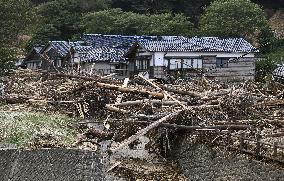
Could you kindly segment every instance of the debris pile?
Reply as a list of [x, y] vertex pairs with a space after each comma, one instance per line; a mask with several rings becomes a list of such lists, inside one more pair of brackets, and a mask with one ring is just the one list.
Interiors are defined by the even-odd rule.
[[[164, 84], [138, 76], [133, 79], [124, 81], [103, 77], [92, 77], [51, 73], [47, 75], [37, 71], [25, 70], [17, 70], [3, 79], [5, 87], [4, 95], [0, 99], [2, 110], [8, 111], [23, 110], [65, 114], [82, 120], [78, 123], [82, 129], [83, 137], [79, 138], [78, 144], [82, 142], [92, 142], [93, 138], [110, 139], [121, 143], [109, 149], [113, 153], [124, 147], [131, 145], [143, 135], [147, 135], [151, 138], [147, 149], [161, 153], [170, 148], [170, 144], [176, 136], [185, 131], [204, 132], [204, 136], [211, 140], [210, 132], [230, 134], [234, 136], [243, 135], [254, 140], [260, 134], [262, 139], [272, 144], [276, 143], [284, 145], [283, 139], [284, 131], [283, 127], [284, 103], [283, 99], [284, 93], [283, 85], [271, 83], [265, 85], [252, 82], [232, 83], [217, 83], [203, 78], [199, 80], [181, 82], [177, 84]], [[105, 130], [97, 130], [89, 126], [93, 123], [100, 123], [105, 125]], [[238, 140], [235, 145], [239, 146]]]

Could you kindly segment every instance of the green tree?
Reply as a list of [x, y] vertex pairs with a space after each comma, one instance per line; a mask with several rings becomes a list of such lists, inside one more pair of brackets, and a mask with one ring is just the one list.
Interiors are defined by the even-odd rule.
[[108, 9], [110, 10], [99, 11], [101, 12], [90, 13], [83, 17], [82, 25], [87, 33], [117, 34], [130, 35], [191, 35], [193, 31], [193, 26], [184, 15], [180, 14], [163, 13], [161, 14], [141, 14], [130, 12], [125, 12], [120, 9]]
[[112, 6], [114, 8], [120, 8], [124, 11], [132, 11], [138, 13], [145, 13], [143, 14], [152, 13], [163, 13], [167, 12], [182, 13], [186, 15], [195, 25], [197, 25], [201, 14], [203, 12], [203, 8], [205, 5], [209, 5], [213, 0], [111, 0], [113, 1]]
[[229, 37], [244, 37], [251, 40], [255, 40], [257, 38], [261, 31], [268, 28], [268, 23], [265, 17], [264, 11], [262, 9], [259, 5], [253, 3], [249, 0], [216, 0], [209, 6], [205, 9], [205, 13], [202, 16], [200, 22], [200, 29], [202, 35], [210, 36]]
[[4, 46], [12, 45], [16, 42], [19, 36], [20, 35], [26, 31], [27, 27], [31, 24], [33, 16], [33, 9], [29, 1], [30, 0], [1, 0], [0, 3], [0, 22], [1, 26], [0, 31], [0, 45], [6, 45]]
[[277, 64], [284, 64], [284, 39], [279, 39], [273, 38], [275, 39], [270, 40], [268, 44], [261, 49], [265, 49], [266, 50], [261, 53], [264, 53], [262, 59], [256, 62], [256, 80], [262, 82], [264, 82], [266, 77], [272, 74], [272, 73], [275, 69], [277, 66]]
[[80, 37], [83, 31], [79, 25], [79, 23], [84, 13], [102, 10], [107, 8], [110, 6], [111, 0], [56, 0], [52, 1], [49, 1], [38, 6], [37, 10], [39, 22], [36, 26], [35, 30], [33, 33], [33, 38], [28, 44], [27, 48], [29, 48], [35, 44], [43, 44], [51, 40], [71, 40], [75, 37]]
[[14, 68], [15, 63], [14, 63], [16, 59], [14, 50], [10, 49], [11, 48], [6, 48], [0, 47], [0, 76], [2, 76], [9, 72], [12, 68]]
[[0, 31], [0, 76], [5, 75], [10, 69], [14, 67], [14, 62], [16, 59], [16, 53], [19, 49], [19, 36], [22, 35], [26, 32], [27, 28], [32, 22], [34, 16], [34, 12], [32, 6], [28, 0], [0, 0], [0, 22], [1, 26]]

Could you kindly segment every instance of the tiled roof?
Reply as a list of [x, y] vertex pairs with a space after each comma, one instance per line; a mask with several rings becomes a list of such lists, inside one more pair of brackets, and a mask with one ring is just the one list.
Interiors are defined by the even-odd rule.
[[40, 53], [40, 52], [44, 47], [44, 45], [40, 46], [36, 46], [32, 49], [35, 50], [36, 53]]
[[44, 48], [40, 50], [35, 50], [43, 53], [49, 45], [57, 52], [58, 52], [60, 56], [65, 57], [69, 53], [72, 46], [79, 55], [82, 62], [97, 62], [101, 61], [112, 62], [124, 62], [125, 60], [124, 56], [129, 50], [133, 45], [134, 43], [138, 43], [148, 51], [176, 51], [180, 52], [184, 51], [219, 52], [255, 52], [256, 49], [249, 43], [245, 40], [241, 38], [232, 38], [222, 39], [215, 37], [205, 37], [197, 38], [199, 37], [188, 38], [181, 36], [132, 36], [112, 35], [90, 34], [86, 34], [81, 38], [87, 46], [86, 46], [81, 42], [53, 41], [50, 41], [48, 45]]
[[139, 40], [139, 44], [147, 50], [150, 51], [176, 51], [180, 52], [185, 51], [200, 52], [198, 51], [207, 52], [238, 52], [242, 53], [257, 52], [255, 47], [253, 46], [248, 42], [242, 38], [225, 38], [223, 39], [215, 37], [199, 37], [187, 38], [181, 37], [183, 38], [165, 40], [159, 41], [154, 40], [140, 41]]
[[280, 78], [284, 80], [284, 64], [280, 65], [278, 65], [278, 67], [272, 72], [274, 73], [272, 73], [275, 78]]
[[[50, 46], [63, 57], [65, 57], [69, 51], [71, 47], [77, 46], [81, 46], [81, 43], [79, 42], [75, 42], [59, 41], [50, 41], [48, 45], [45, 47], [49, 47]], [[42, 54], [44, 50], [45, 51], [46, 48], [45, 48], [41, 50], [41, 52]]]
[[93, 47], [94, 49], [88, 54], [86, 54], [87, 57], [83, 60], [90, 61], [95, 61], [96, 58], [99, 61], [109, 61], [113, 62], [124, 61], [125, 59], [123, 56], [130, 48], [134, 43], [139, 42], [156, 42], [154, 41], [160, 42], [165, 41], [166, 43], [179, 41], [180, 42], [185, 41], [187, 38], [180, 36], [134, 36], [112, 35], [90, 34], [85, 34], [82, 38], [86, 43], [88, 45]]
[[133, 44], [139, 40], [141, 41], [144, 40], [152, 40], [158, 38], [155, 36], [132, 36], [114, 35], [110, 35], [92, 34], [86, 34], [81, 38], [88, 44], [86, 45], [92, 46], [95, 48], [107, 47], [112, 48], [118, 48], [125, 49], [130, 48]]
[[121, 62], [125, 61], [125, 58], [123, 56], [127, 50], [128, 49], [122, 49], [105, 47], [95, 48], [91, 46], [78, 46], [74, 47], [74, 49], [78, 54], [81, 62]]

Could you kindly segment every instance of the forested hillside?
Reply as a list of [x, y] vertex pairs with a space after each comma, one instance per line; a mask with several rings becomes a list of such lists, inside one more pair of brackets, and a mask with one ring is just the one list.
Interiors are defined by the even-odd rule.
[[284, 40], [282, 40], [284, 27], [283, 16], [284, 3], [280, 0], [271, 1], [267, 0], [198, 0], [200, 1], [192, 0], [29, 0], [0, 0], [1, 16], [0, 20], [2, 25], [0, 33], [0, 39], [1, 47], [0, 52], [3, 56], [0, 60], [4, 66], [10, 68], [10, 64], [16, 55], [21, 54], [28, 50], [35, 45], [44, 44], [51, 40], [74, 40], [78, 39], [85, 33], [117, 34], [132, 35], [169, 35], [200, 36], [237, 37], [242, 37], [248, 40], [259, 48], [262, 54], [269, 57], [269, 63], [265, 62], [263, 66], [273, 69], [275, 65], [282, 58]]

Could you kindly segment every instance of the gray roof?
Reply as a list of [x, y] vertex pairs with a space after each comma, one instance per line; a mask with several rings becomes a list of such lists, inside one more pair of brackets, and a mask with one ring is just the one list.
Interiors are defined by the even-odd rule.
[[79, 42], [75, 42], [59, 41], [50, 41], [46, 47], [41, 50], [41, 53], [43, 53], [47, 47], [51, 46], [57, 53], [63, 57], [65, 57], [70, 50], [71, 47], [77, 46], [81, 46], [81, 43]]
[[274, 70], [272, 74], [273, 74], [274, 77], [283, 79], [284, 81], [284, 64], [279, 64], [281, 65], [277, 65], [279, 66]]
[[124, 55], [127, 50], [125, 49], [111, 48], [107, 47], [103, 47], [95, 48], [91, 46], [77, 46], [73, 48], [78, 55], [79, 55], [80, 61], [85, 62], [123, 62], [125, 59], [123, 55]]
[[188, 38], [181, 36], [134, 36], [112, 35], [90, 34], [86, 34], [81, 38], [87, 46], [86, 46], [81, 42], [53, 41], [50, 41], [48, 45], [43, 48], [35, 48], [36, 51], [42, 53], [50, 46], [62, 57], [65, 57], [69, 52], [72, 47], [79, 55], [81, 61], [84, 62], [123, 62], [126, 60], [124, 56], [130, 49], [133, 45], [133, 44], [137, 43], [148, 51], [155, 52], [164, 52], [166, 51], [179, 52], [239, 52], [244, 53], [257, 52], [255, 47], [245, 40], [241, 38], [229, 38], [223, 39], [215, 37], [198, 37]]
[[196, 52], [235, 52], [244, 53], [257, 52], [257, 49], [248, 42], [242, 38], [229, 38], [207, 37], [195, 37], [191, 38], [179, 37], [172, 38], [174, 37], [170, 37], [167, 39], [157, 40], [153, 40], [139, 41], [139, 44], [148, 51], [154, 52], [155, 51], [167, 51], [176, 52], [174, 51], [181, 52], [187, 51]]

